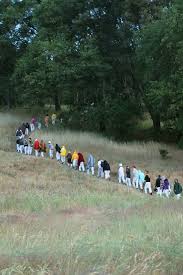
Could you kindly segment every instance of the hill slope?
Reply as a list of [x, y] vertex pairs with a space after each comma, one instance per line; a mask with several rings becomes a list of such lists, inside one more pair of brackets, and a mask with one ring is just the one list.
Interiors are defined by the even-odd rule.
[[[1, 195], [0, 206], [0, 268], [2, 274], [116, 274], [182, 274], [183, 266], [182, 260], [183, 252], [182, 237], [183, 215], [183, 201], [168, 200], [144, 195], [132, 190], [128, 192], [126, 188], [118, 185], [114, 182], [109, 183], [71, 170], [64, 166], [60, 166], [55, 160], [39, 159], [19, 155], [13, 152], [7, 152], [0, 150], [0, 191]], [[107, 150], [100, 143], [100, 138], [97, 146], [109, 157], [110, 143]], [[123, 149], [120, 147], [116, 157], [117, 162]], [[88, 145], [91, 151], [96, 140]], [[112, 161], [115, 167], [115, 154]], [[59, 137], [64, 138], [63, 132]], [[58, 138], [54, 134], [51, 138]], [[71, 147], [71, 141], [67, 140]], [[133, 156], [133, 151], [129, 157]]]

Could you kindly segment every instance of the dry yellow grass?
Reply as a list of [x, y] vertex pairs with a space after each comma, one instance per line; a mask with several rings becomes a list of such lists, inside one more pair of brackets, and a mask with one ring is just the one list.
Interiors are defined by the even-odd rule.
[[[133, 275], [140, 274], [182, 274], [183, 266], [182, 261], [183, 251], [182, 238], [183, 216], [183, 201], [169, 200], [144, 195], [132, 190], [128, 192], [126, 188], [118, 185], [114, 182], [109, 183], [74, 171], [60, 165], [54, 160], [23, 156], [13, 152], [0, 151], [0, 274], [57, 274], [61, 275], [86, 274], [129, 274]], [[115, 172], [118, 161], [133, 163], [143, 167], [148, 167], [155, 176], [157, 167], [164, 173], [174, 167], [181, 178], [181, 166], [179, 157], [181, 161], [181, 152], [176, 149], [168, 147], [175, 159], [171, 159], [164, 162], [160, 159], [158, 151], [159, 145], [154, 143], [144, 144], [118, 144], [99, 138], [95, 135], [67, 132], [46, 134], [42, 132], [38, 135], [44, 139], [65, 144], [65, 139], [69, 148], [81, 150], [86, 154], [91, 151], [97, 156], [103, 156], [111, 161]], [[2, 125], [0, 121], [0, 133]]]

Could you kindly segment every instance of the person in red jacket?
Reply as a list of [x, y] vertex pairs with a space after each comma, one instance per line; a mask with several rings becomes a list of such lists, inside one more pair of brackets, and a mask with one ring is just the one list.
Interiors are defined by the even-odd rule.
[[78, 163], [79, 171], [84, 172], [85, 172], [85, 168], [84, 163], [85, 161], [82, 153], [78, 153], [78, 158], [79, 156], [78, 161]]
[[34, 147], [33, 145], [35, 152], [35, 156], [38, 157], [39, 156], [39, 152], [40, 144], [38, 139], [35, 139], [34, 143]]

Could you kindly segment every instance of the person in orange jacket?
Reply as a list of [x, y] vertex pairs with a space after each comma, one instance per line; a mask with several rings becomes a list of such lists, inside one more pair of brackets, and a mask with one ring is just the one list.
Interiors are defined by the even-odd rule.
[[46, 153], [46, 145], [44, 141], [42, 139], [39, 145], [39, 151], [41, 155], [41, 157], [44, 157], [44, 153]]

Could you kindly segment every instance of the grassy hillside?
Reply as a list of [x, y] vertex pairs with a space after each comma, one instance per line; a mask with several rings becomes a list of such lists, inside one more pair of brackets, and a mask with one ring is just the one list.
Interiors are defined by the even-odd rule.
[[[6, 138], [2, 139], [4, 148], [1, 148], [0, 155], [0, 264], [1, 274], [110, 274], [182, 274], [183, 268], [182, 258], [183, 254], [183, 241], [182, 237], [183, 219], [183, 201], [169, 200], [144, 195], [132, 190], [128, 192], [126, 188], [118, 185], [113, 173], [113, 180], [109, 183], [71, 170], [66, 167], [60, 166], [55, 160], [41, 159], [36, 159], [32, 157], [21, 156], [13, 152], [14, 145], [12, 141], [13, 128], [20, 118], [11, 118], [7, 124], [4, 120], [8, 121], [7, 116], [0, 115], [0, 133], [6, 133]], [[111, 161], [113, 172], [117, 169], [118, 160], [128, 164], [136, 163], [144, 168], [148, 168], [154, 177], [160, 172], [166, 174], [174, 173], [173, 177], [177, 174], [182, 179], [182, 169], [181, 165], [182, 153], [174, 148], [168, 148], [172, 156], [170, 160], [165, 161], [160, 160], [158, 149], [161, 145], [152, 143], [146, 144], [117, 144], [93, 135], [66, 132], [62, 133], [42, 133], [38, 136], [66, 145], [71, 149], [82, 150], [85, 154], [91, 151], [97, 156], [104, 157]], [[7, 126], [11, 120], [14, 125]], [[6, 150], [9, 143], [9, 150]]]

